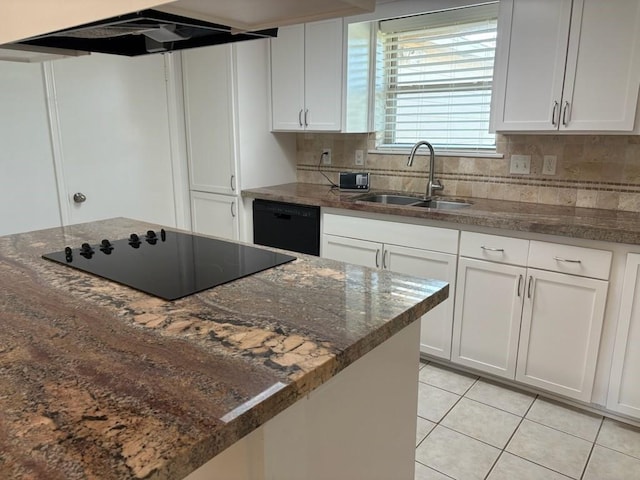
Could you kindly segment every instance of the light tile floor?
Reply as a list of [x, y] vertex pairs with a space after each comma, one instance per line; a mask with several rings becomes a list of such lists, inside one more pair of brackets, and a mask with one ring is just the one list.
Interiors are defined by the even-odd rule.
[[418, 418], [416, 438], [416, 459], [415, 480], [640, 480], [640, 429], [618, 422], [552, 402], [528, 393], [505, 387], [471, 375], [454, 371], [433, 363], [420, 362], [419, 378]]

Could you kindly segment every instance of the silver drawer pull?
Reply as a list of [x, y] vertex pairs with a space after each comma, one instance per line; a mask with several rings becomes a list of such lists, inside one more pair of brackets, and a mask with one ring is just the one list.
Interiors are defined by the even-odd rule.
[[481, 246], [481, 249], [487, 251], [500, 252], [504, 252], [504, 249], [500, 248], [495, 248], [491, 247]]
[[559, 262], [576, 263], [581, 263], [581, 260], [577, 259], [567, 259], [555, 256], [554, 255], [554, 260]]

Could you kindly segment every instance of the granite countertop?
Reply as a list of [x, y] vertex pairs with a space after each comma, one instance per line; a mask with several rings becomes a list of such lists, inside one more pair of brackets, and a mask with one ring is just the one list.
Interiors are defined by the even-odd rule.
[[[449, 222], [459, 224], [498, 228], [508, 230], [565, 236], [569, 237], [629, 244], [640, 244], [640, 214], [631, 212], [597, 209], [558, 206], [519, 202], [473, 198], [464, 198], [473, 204], [469, 207], [453, 210], [441, 210], [364, 202], [356, 200], [362, 193], [344, 193], [325, 185], [293, 183], [253, 189], [241, 191], [243, 196], [261, 199], [337, 208], [366, 212], [389, 214]], [[405, 192], [377, 192], [381, 193], [407, 193]]]
[[0, 469], [3, 479], [180, 479], [286, 408], [445, 299], [449, 292], [446, 284], [348, 265], [299, 254], [296, 261], [170, 303], [97, 277], [42, 259], [41, 254], [106, 238], [117, 239], [158, 226], [125, 219], [110, 220], [0, 237]]

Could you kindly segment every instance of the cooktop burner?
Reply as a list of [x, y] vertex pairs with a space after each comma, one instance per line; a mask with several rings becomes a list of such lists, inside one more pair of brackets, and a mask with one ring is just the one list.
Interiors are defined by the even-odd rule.
[[67, 247], [62, 251], [46, 254], [42, 257], [122, 284], [166, 300], [174, 300], [250, 275], [295, 260], [296, 257], [235, 243], [162, 229], [159, 233], [149, 230], [145, 235], [131, 234], [129, 238], [112, 241], [105, 239], [98, 245], [83, 244], [80, 248]]

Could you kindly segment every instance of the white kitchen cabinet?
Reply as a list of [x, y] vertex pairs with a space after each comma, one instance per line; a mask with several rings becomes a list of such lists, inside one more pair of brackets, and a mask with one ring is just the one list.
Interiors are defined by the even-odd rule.
[[452, 362], [538, 387], [557, 394], [587, 402], [591, 400], [605, 307], [612, 254], [608, 251], [537, 241], [467, 232], [462, 232], [455, 307]]
[[235, 141], [235, 112], [234, 59], [231, 45], [219, 45], [182, 51], [182, 62], [185, 122], [191, 209], [191, 225], [194, 232], [235, 240], [239, 238], [238, 199], [236, 192], [237, 167]]
[[340, 131], [342, 116], [343, 19], [328, 20], [279, 28], [278, 38], [271, 39], [271, 81], [272, 131]]
[[452, 361], [469, 367], [514, 380], [523, 302], [524, 283], [529, 245], [528, 240], [469, 232], [462, 232], [460, 242], [460, 258], [458, 263], [453, 336]]
[[192, 228], [193, 232], [234, 240], [239, 239], [238, 203], [238, 199], [233, 196], [222, 195], [193, 191], [191, 193], [191, 202]]
[[492, 112], [492, 130], [502, 131], [633, 132], [640, 82], [640, 2], [636, 0], [621, 0], [611, 3], [594, 0], [501, 0], [500, 5], [498, 48], [496, 58]]
[[615, 344], [607, 404], [608, 409], [640, 419], [640, 357], [640, 254], [630, 253], [627, 257], [618, 323]]
[[[323, 213], [323, 230], [321, 250], [322, 257], [375, 268], [383, 268], [394, 272], [421, 277], [426, 277], [448, 282], [450, 286], [449, 298], [424, 316], [421, 321], [420, 352], [442, 358], [449, 359], [451, 355], [451, 335], [453, 316], [453, 299], [455, 292], [455, 284], [458, 232], [454, 230], [384, 221], [373, 219], [336, 215]], [[430, 249], [423, 248], [428, 245]]]
[[608, 285], [607, 281], [529, 268], [527, 272], [528, 277], [519, 346], [516, 380], [562, 395], [587, 402], [591, 399]]
[[458, 262], [453, 339], [453, 348], [451, 360], [456, 363], [510, 379], [514, 379], [523, 302], [523, 285], [526, 271], [524, 267], [461, 257]]
[[234, 89], [232, 45], [219, 45], [182, 51], [182, 60], [185, 120], [190, 189], [196, 191], [232, 195], [236, 194], [236, 169]]

